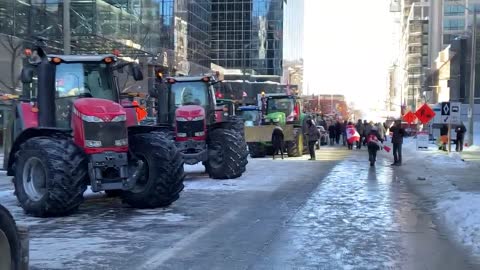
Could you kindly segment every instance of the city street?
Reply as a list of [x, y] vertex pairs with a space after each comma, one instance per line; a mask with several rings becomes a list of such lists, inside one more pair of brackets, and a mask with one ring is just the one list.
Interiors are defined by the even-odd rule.
[[250, 160], [246, 173], [241, 179], [221, 181], [206, 179], [201, 166], [188, 166], [189, 174], [182, 197], [171, 208], [152, 210], [129, 209], [117, 199], [107, 198], [102, 194], [86, 194], [87, 200], [76, 214], [68, 217], [42, 219], [25, 216], [17, 205], [9, 178], [0, 176], [0, 203], [11, 209], [18, 223], [30, 226], [30, 269], [415, 269], [479, 269], [478, 261], [456, 245], [430, 213], [431, 203], [413, 194], [397, 172], [398, 168], [390, 167], [391, 157], [385, 153], [380, 154], [376, 168], [369, 168], [366, 150], [347, 151], [343, 148], [323, 147], [317, 154], [317, 162], [307, 161], [307, 156], [283, 160], [258, 159]]

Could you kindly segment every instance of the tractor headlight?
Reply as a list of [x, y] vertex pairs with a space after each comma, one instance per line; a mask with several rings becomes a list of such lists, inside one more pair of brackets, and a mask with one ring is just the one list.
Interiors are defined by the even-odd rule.
[[179, 121], [184, 122], [188, 121], [186, 118], [182, 117], [176, 117], [176, 121]]
[[128, 139], [126, 138], [123, 139], [115, 140], [115, 146], [126, 146], [128, 143]]
[[196, 117], [195, 117], [191, 120], [196, 121], [204, 120], [204, 116], [198, 116]]
[[102, 147], [102, 142], [100, 141], [90, 140], [86, 140], [85, 143], [86, 147], [93, 148]]
[[119, 122], [126, 121], [126, 115], [117, 115], [119, 116], [115, 116], [111, 121], [112, 122]]
[[205, 134], [205, 132], [203, 131], [199, 131], [201, 132], [195, 132], [194, 135], [198, 137], [200, 136], [204, 136]]
[[81, 116], [82, 120], [83, 120], [87, 122], [94, 122], [98, 123], [100, 122], [104, 122], [104, 120], [98, 117], [94, 116], [83, 115]]
[[177, 136], [180, 137], [187, 137], [187, 133], [177, 133]]

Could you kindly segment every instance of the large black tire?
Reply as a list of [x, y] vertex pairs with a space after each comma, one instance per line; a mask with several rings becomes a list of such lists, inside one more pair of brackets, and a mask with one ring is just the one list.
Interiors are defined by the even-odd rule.
[[184, 187], [183, 181], [185, 177], [183, 160], [173, 141], [167, 138], [163, 137], [161, 133], [147, 133], [143, 134], [136, 134], [129, 137], [129, 144], [131, 153], [129, 163], [132, 174], [135, 170], [139, 160], [144, 161], [144, 169], [134, 189], [128, 191], [124, 191], [121, 196], [124, 202], [136, 208], [149, 208], [164, 207], [168, 206], [178, 199], [180, 193]]
[[206, 163], [206, 170], [210, 177], [214, 179], [232, 179], [240, 177], [246, 170], [248, 152], [246, 143], [236, 131], [220, 128], [219, 128], [210, 132], [207, 140], [208, 150], [208, 160]]
[[21, 261], [21, 243], [18, 234], [17, 228], [15, 222], [13, 218], [6, 208], [0, 205], [0, 269], [12, 269], [14, 270], [19, 269]]
[[[84, 201], [83, 196], [88, 184], [88, 165], [87, 160], [82, 150], [75, 145], [71, 140], [67, 139], [47, 137], [36, 137], [28, 140], [21, 145], [19, 151], [15, 154], [14, 173], [14, 177], [15, 193], [22, 207], [26, 213], [38, 217], [62, 216], [70, 214], [78, 209], [79, 205]], [[35, 174], [36, 182], [32, 182], [31, 174]], [[33, 188], [31, 183], [37, 183], [37, 186]]]
[[303, 137], [301, 136], [301, 132], [296, 132], [295, 136], [293, 141], [289, 141], [286, 143], [287, 149], [287, 153], [289, 157], [301, 157], [303, 154], [304, 149], [303, 144]]
[[251, 158], [261, 158], [266, 156], [266, 152], [265, 145], [261, 143], [247, 143], [249, 152]]
[[244, 121], [244, 119], [238, 116], [229, 116], [228, 119], [231, 123], [232, 121], [232, 129], [239, 133], [242, 137], [243, 138], [245, 138]]

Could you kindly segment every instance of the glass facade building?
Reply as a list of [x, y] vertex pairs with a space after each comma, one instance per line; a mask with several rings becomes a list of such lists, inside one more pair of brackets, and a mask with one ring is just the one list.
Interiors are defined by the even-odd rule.
[[[71, 53], [110, 53], [115, 49], [119, 49], [123, 56], [134, 58], [143, 58], [150, 63], [169, 67], [173, 70], [180, 70], [186, 74], [200, 70], [208, 70], [210, 63], [209, 55], [210, 43], [210, 0], [71, 0], [70, 14], [71, 36]], [[4, 46], [7, 39], [22, 43], [34, 41], [37, 35], [47, 39], [51, 52], [61, 52], [63, 48], [63, 0], [0, 0], [0, 34]]]
[[263, 75], [282, 75], [283, 39], [283, 8], [284, 0], [212, 0], [211, 27], [211, 56], [212, 62], [228, 69], [241, 69], [249, 73], [253, 73]]

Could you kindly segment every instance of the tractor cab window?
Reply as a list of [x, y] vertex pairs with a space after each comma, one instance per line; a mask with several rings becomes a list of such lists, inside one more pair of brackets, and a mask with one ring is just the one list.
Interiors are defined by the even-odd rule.
[[113, 88], [112, 79], [112, 75], [106, 63], [63, 63], [57, 66], [56, 71], [55, 85], [58, 98], [71, 97], [87, 96], [112, 100], [116, 100], [116, 92]]
[[177, 108], [181, 106], [190, 105], [196, 105], [204, 107], [208, 106], [208, 91], [209, 89], [207, 84], [203, 82], [180, 82], [171, 85], [171, 91], [174, 101], [175, 107]]
[[65, 128], [70, 128], [70, 124], [73, 102], [77, 99], [83, 97], [91, 97], [100, 98], [117, 101], [117, 93], [113, 86], [112, 74], [111, 71], [105, 63], [93, 62], [91, 63], [63, 63], [56, 66], [55, 80], [56, 98], [56, 122], [58, 127]]
[[294, 110], [294, 107], [295, 103], [294, 99], [286, 98], [272, 98], [267, 100], [267, 113], [282, 112], [288, 117]]

